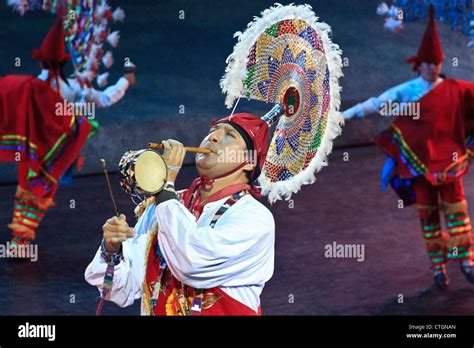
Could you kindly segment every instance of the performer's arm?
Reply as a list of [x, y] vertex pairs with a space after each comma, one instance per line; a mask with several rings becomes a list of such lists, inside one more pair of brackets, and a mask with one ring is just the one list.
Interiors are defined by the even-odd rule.
[[274, 243], [274, 222], [272, 214], [267, 210], [253, 203], [243, 204], [237, 208], [227, 211], [214, 227], [198, 227], [194, 216], [177, 200], [173, 199], [157, 205], [156, 212], [159, 229], [159, 246], [170, 269], [177, 279], [188, 285], [197, 288], [210, 288], [220, 286], [228, 287], [261, 284], [270, 279], [273, 273]]
[[[144, 265], [146, 244], [148, 236], [147, 231], [156, 220], [154, 213], [154, 205], [150, 204], [141, 217], [135, 227], [135, 237], [127, 240], [122, 243], [122, 248], [123, 258], [118, 265], [115, 266], [112, 287], [105, 298], [111, 301], [122, 307], [128, 306], [141, 297], [141, 289], [144, 276]], [[102, 292], [107, 265], [101, 254], [101, 248], [99, 248], [94, 258], [85, 271], [85, 278], [88, 283], [97, 287], [102, 294]]]
[[122, 99], [130, 85], [128, 79], [124, 77], [121, 77], [116, 84], [107, 88], [103, 91], [101, 91], [91, 88], [87, 90], [84, 96], [87, 102], [94, 102], [98, 108], [103, 108], [108, 107], [113, 105]]
[[378, 113], [380, 109], [382, 104], [390, 101], [394, 102], [398, 101], [402, 101], [400, 92], [405, 84], [402, 84], [389, 89], [377, 97], [372, 97], [368, 99], [361, 103], [359, 103], [343, 112], [344, 118], [348, 119], [351, 118], [361, 118], [373, 113]]
[[471, 135], [474, 136], [474, 83], [462, 80], [457, 80], [461, 88], [463, 97], [464, 97], [466, 127], [466, 131], [467, 135]]

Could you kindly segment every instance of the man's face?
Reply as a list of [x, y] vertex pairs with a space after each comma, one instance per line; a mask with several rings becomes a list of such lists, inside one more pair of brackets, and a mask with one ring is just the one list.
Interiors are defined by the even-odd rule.
[[246, 147], [245, 141], [236, 129], [228, 123], [219, 123], [212, 127], [208, 135], [201, 142], [200, 147], [208, 148], [213, 152], [206, 154], [200, 153], [196, 154], [196, 165], [200, 175], [205, 175], [212, 178], [222, 175], [234, 169], [241, 163], [245, 161]]
[[419, 69], [420, 75], [427, 81], [432, 83], [436, 81], [441, 73], [442, 63], [437, 64], [424, 62], [420, 65]]

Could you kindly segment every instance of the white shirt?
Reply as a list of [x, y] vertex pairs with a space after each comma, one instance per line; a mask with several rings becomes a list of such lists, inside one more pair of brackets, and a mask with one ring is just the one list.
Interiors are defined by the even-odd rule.
[[[115, 267], [113, 285], [106, 298], [122, 307], [130, 305], [142, 295], [142, 285], [145, 273], [145, 253], [148, 231], [157, 220], [159, 225], [158, 240], [160, 248], [170, 270], [178, 280], [192, 287], [205, 289], [219, 287], [231, 297], [257, 312], [260, 302], [260, 295], [265, 283], [273, 276], [274, 264], [275, 223], [270, 211], [250, 195], [245, 195], [222, 215], [213, 228], [209, 226], [214, 215], [227, 198], [206, 204], [198, 221], [178, 200], [169, 200], [158, 205], [150, 204], [141, 217], [135, 227], [136, 233], [135, 237], [123, 243], [124, 261]], [[105, 273], [106, 265], [98, 250], [94, 258], [85, 271], [85, 278], [88, 283], [97, 287], [101, 292]], [[145, 314], [142, 301], [141, 313]]]
[[419, 77], [396, 86], [389, 89], [377, 97], [372, 97], [361, 103], [357, 104], [343, 113], [346, 118], [357, 117], [362, 117], [372, 113], [379, 112], [382, 103], [395, 102], [411, 103], [419, 100], [436, 86], [444, 79], [438, 77], [438, 80], [433, 83], [431, 83], [420, 76]]
[[[116, 84], [109, 87], [102, 91], [97, 90], [93, 88], [81, 87], [79, 83], [76, 79], [68, 79], [69, 86], [59, 76], [60, 92], [61, 97], [68, 101], [73, 103], [82, 102], [94, 102], [98, 108], [105, 108], [113, 105], [123, 98], [129, 86], [129, 82], [126, 78], [122, 77], [118, 80]], [[48, 79], [49, 71], [48, 69], [43, 69], [38, 77], [40, 79], [45, 81]], [[51, 83], [54, 89], [56, 89], [56, 80], [51, 78]]]

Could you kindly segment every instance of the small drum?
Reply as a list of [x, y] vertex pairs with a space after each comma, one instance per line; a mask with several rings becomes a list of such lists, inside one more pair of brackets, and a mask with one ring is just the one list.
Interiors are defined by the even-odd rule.
[[166, 182], [168, 169], [163, 157], [156, 151], [149, 149], [135, 151], [129, 150], [122, 157], [119, 163], [119, 181], [120, 185], [125, 192], [131, 195], [135, 195], [137, 193], [151, 195], [161, 191]]

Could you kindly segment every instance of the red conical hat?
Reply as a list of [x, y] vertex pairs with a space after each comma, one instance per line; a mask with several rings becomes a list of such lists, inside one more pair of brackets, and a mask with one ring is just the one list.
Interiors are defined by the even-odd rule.
[[58, 17], [42, 43], [40, 49], [33, 50], [32, 56], [36, 59], [41, 62], [46, 63], [53, 67], [57, 66], [66, 60], [70, 60], [70, 55], [65, 52], [64, 33], [62, 20], [59, 14]]
[[434, 6], [430, 4], [429, 11], [429, 21], [426, 29], [420, 46], [417, 55], [406, 60], [407, 63], [415, 63], [413, 70], [416, 71], [420, 65], [420, 64], [424, 62], [432, 64], [440, 64], [444, 59], [443, 53], [436, 23], [434, 16]]

